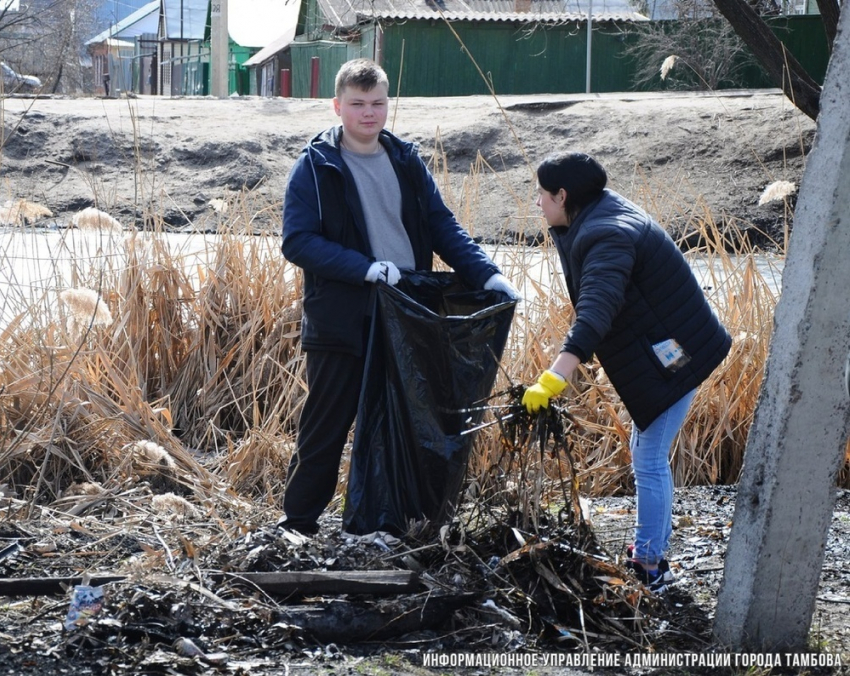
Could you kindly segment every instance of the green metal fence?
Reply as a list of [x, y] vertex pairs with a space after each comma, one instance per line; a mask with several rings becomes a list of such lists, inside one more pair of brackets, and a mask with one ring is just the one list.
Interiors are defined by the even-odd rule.
[[351, 59], [363, 57], [373, 58], [373, 42], [370, 36], [355, 42], [323, 41], [295, 42], [290, 45], [292, 57], [292, 96], [296, 98], [309, 98], [311, 94], [311, 85], [314, 59], [318, 59], [318, 98], [332, 98], [334, 94], [334, 83], [336, 74], [342, 64]]
[[[381, 61], [390, 79], [392, 92], [407, 96], [457, 96], [489, 93], [488, 83], [499, 94], [573, 93], [586, 91], [586, 24], [571, 23], [554, 26], [512, 24], [505, 22], [454, 22], [451, 29], [443, 21], [409, 21], [382, 25]], [[292, 96], [301, 98], [310, 96], [311, 62], [315, 57], [319, 62], [319, 97], [333, 97], [333, 78], [340, 65], [349, 59], [361, 56], [373, 57], [376, 49], [375, 29], [365, 28], [358, 41], [344, 42], [326, 40], [300, 41], [292, 44]], [[628, 23], [604, 22], [593, 27], [591, 63], [591, 92], [629, 91], [634, 89], [635, 62], [623, 53], [628, 42], [636, 39]], [[820, 16], [797, 16], [769, 20], [774, 32], [817, 82], [823, 82], [828, 61], [827, 43]], [[775, 86], [758, 66], [747, 71], [738, 86], [755, 88]], [[656, 87], [663, 88], [665, 84], [659, 79]]]
[[[403, 62], [400, 93], [411, 96], [450, 96], [489, 93], [490, 86], [499, 94], [517, 94], [583, 92], [586, 88], [586, 57], [587, 35], [585, 26], [575, 23], [557, 26], [527, 26], [504, 23], [454, 24], [452, 31], [446, 23], [410, 22], [385, 28], [383, 47], [383, 63], [392, 83], [397, 81], [400, 67]], [[615, 25], [605, 25], [594, 30], [592, 42], [592, 91], [616, 91], [628, 89], [630, 71], [625, 68], [620, 55], [625, 35]]]

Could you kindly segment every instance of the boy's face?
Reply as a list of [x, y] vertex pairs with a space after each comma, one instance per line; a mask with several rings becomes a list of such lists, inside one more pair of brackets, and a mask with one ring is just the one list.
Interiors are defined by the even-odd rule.
[[361, 143], [370, 143], [376, 140], [379, 134], [384, 127], [388, 116], [388, 91], [386, 85], [378, 84], [371, 90], [365, 91], [357, 87], [349, 86], [345, 88], [339, 96], [333, 99], [334, 109], [336, 113], [341, 119], [345, 135]]

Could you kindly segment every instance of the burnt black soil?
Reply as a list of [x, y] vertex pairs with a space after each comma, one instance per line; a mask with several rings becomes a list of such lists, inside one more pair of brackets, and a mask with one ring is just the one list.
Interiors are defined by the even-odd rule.
[[[393, 674], [455, 673], [474, 674], [518, 673], [575, 674], [567, 668], [491, 668], [424, 668], [425, 654], [527, 655], [554, 656], [583, 652], [583, 638], [556, 633], [516, 611], [523, 606], [488, 575], [509, 569], [518, 590], [536, 565], [544, 562], [564, 580], [581, 572], [561, 565], [569, 560], [566, 548], [546, 559], [546, 543], [538, 543], [539, 558], [503, 557], [503, 568], [492, 558], [499, 550], [499, 537], [458, 539], [458, 530], [421, 542], [360, 542], [341, 536], [337, 518], [327, 517], [318, 536], [306, 540], [262, 525], [225, 545], [208, 547], [192, 561], [177, 549], [152, 579], [150, 570], [124, 582], [106, 584], [106, 603], [96, 622], [72, 632], [62, 631], [70, 594], [3, 598], [5, 621], [0, 636], [0, 661], [9, 673], [57, 674], [76, 673]], [[734, 508], [735, 487], [715, 486], [676, 490], [670, 559], [677, 581], [662, 598], [646, 597], [635, 605], [644, 616], [643, 636], [633, 632], [622, 637], [589, 633], [593, 652], [618, 656], [658, 653], [723, 654], [711, 639], [711, 625]], [[847, 566], [850, 537], [850, 491], [838, 491], [810, 640], [812, 653], [819, 651], [842, 660], [843, 668], [705, 669], [639, 669], [623, 666], [596, 672], [623, 674], [847, 674], [850, 646], [846, 607], [850, 600], [850, 573]], [[92, 550], [106, 552], [100, 567], [117, 567], [152, 550], [151, 537], [98, 538], [94, 525], [83, 518], [65, 527], [48, 521], [3, 525], [3, 544], [18, 542], [21, 549], [3, 559], [1, 577], [67, 574], [88, 568]], [[428, 593], [375, 598], [347, 594], [312, 598], [274, 598], [238, 584], [211, 586], [215, 593], [203, 595], [178, 580], [204, 580], [207, 573], [229, 567], [233, 570], [418, 570], [430, 583]], [[629, 540], [635, 512], [632, 496], [595, 499], [589, 504], [594, 533], [601, 547], [617, 560]], [[367, 612], [387, 611], [397, 622], [401, 608], [418, 614], [415, 630], [399, 634], [390, 631], [349, 641], [332, 638], [355, 635]], [[336, 613], [340, 621], [315, 624], [312, 632], [296, 625], [286, 609], [303, 607], [318, 604], [326, 615]], [[639, 588], [629, 579], [606, 578], [608, 603], [618, 594], [633, 601]], [[181, 655], [174, 639], [189, 638], [205, 656]], [[440, 619], [421, 615], [425, 596], [442, 611]], [[197, 537], [204, 525], [181, 524], [183, 539]], [[56, 549], [42, 552], [36, 543], [54, 542]]]

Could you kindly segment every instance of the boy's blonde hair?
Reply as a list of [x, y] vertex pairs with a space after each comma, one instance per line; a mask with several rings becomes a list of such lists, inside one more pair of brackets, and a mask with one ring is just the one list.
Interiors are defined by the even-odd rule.
[[348, 61], [341, 66], [335, 78], [335, 96], [339, 97], [348, 86], [352, 86], [368, 92], [378, 85], [383, 84], [389, 89], [389, 81], [386, 73], [380, 66], [370, 59], [361, 58]]

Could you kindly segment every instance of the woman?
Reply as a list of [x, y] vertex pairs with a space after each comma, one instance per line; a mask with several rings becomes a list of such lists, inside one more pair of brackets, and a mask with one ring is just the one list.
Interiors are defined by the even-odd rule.
[[549, 399], [561, 393], [578, 364], [589, 360], [595, 354], [633, 419], [631, 450], [636, 489], [637, 515], [634, 545], [630, 547], [628, 565], [651, 590], [661, 592], [673, 578], [664, 556], [672, 530], [673, 480], [668, 458], [671, 445], [683, 423], [697, 388], [722, 361], [731, 347], [731, 338], [712, 311], [687, 262], [667, 233], [642, 209], [606, 187], [608, 174], [598, 162], [584, 153], [572, 152], [547, 157], [538, 168], [538, 201], [558, 250], [576, 318], [553, 365], [524, 394], [523, 403], [531, 413], [548, 406]]

